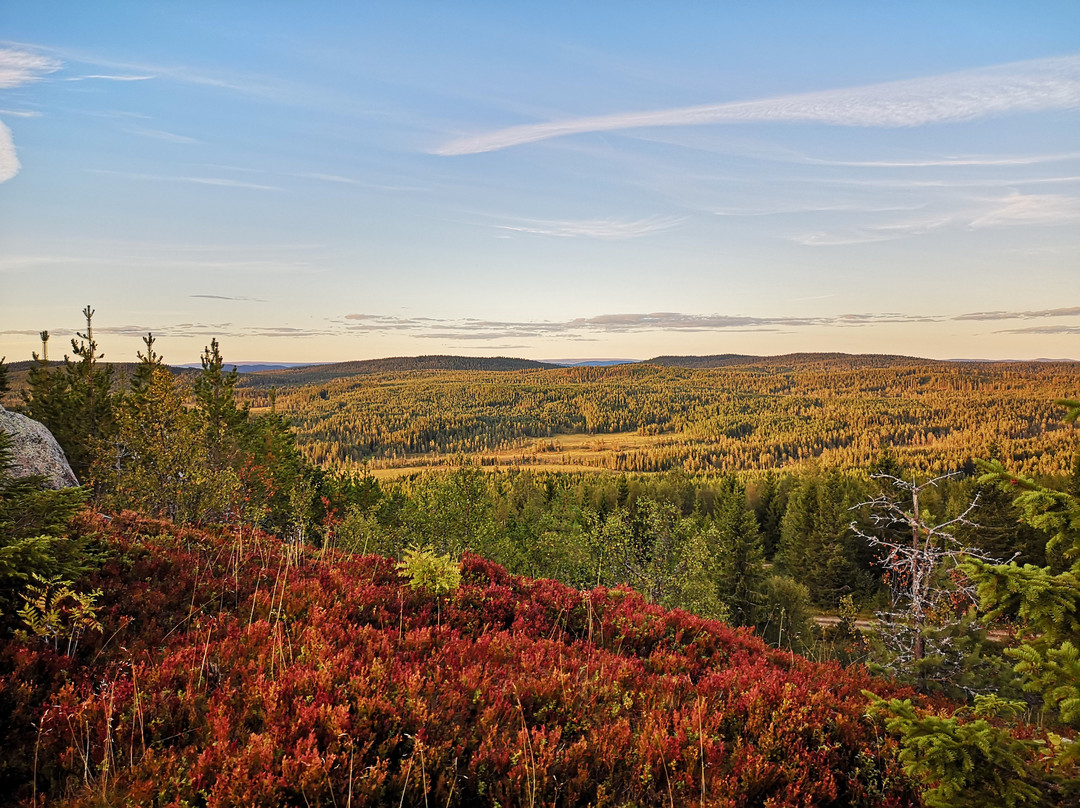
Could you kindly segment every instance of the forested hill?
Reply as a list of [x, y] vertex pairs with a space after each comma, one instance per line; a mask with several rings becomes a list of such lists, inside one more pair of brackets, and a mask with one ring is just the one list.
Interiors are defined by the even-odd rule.
[[885, 368], [909, 366], [916, 364], [921, 366], [943, 364], [945, 360], [936, 360], [897, 355], [827, 353], [808, 353], [804, 352], [773, 356], [726, 354], [699, 356], [660, 356], [647, 360], [647, 364], [694, 369], [706, 369], [749, 366], [774, 369], [822, 367], [827, 366], [832, 369]]
[[295, 428], [299, 445], [313, 462], [332, 466], [365, 463], [382, 470], [414, 469], [442, 463], [447, 455], [470, 454], [484, 465], [552, 465], [639, 472], [680, 468], [692, 472], [762, 471], [814, 462], [833, 467], [866, 467], [885, 446], [914, 468], [941, 473], [966, 465], [972, 458], [997, 456], [1024, 473], [1061, 474], [1073, 453], [1063, 447], [1073, 439], [1073, 430], [1060, 423], [1052, 402], [1076, 390], [1080, 363], [970, 363], [912, 359], [804, 354], [793, 357], [756, 358], [749, 364], [709, 368], [671, 367], [649, 363], [600, 367], [522, 369], [514, 372], [422, 370], [360, 374], [306, 383], [300, 374], [326, 372], [325, 368], [250, 376], [260, 384], [239, 391], [242, 398], [260, 411], [270, 406], [268, 387], [277, 386], [276, 408]]
[[286, 369], [262, 371], [244, 375], [241, 387], [263, 388], [273, 386], [293, 387], [327, 382], [335, 379], [383, 373], [402, 373], [418, 371], [465, 371], [488, 372], [554, 369], [557, 365], [532, 360], [502, 357], [474, 357], [440, 355], [399, 357], [344, 362]]

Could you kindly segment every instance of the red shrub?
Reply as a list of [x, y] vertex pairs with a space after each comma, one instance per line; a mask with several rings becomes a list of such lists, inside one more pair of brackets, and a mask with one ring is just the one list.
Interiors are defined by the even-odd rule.
[[28, 800], [34, 790], [56, 804], [261, 805], [428, 804], [763, 805], [917, 805], [889, 746], [863, 718], [862, 688], [876, 687], [865, 673], [817, 664], [768, 648], [746, 631], [649, 605], [628, 589], [576, 591], [551, 581], [520, 579], [480, 557], [465, 556], [462, 587], [442, 600], [402, 585], [390, 561], [375, 556], [324, 558], [256, 534], [212, 535], [125, 513], [110, 521], [84, 520], [82, 530], [99, 533], [111, 557], [87, 584], [103, 590], [100, 613], [105, 632], [80, 646], [74, 660], [9, 642], [0, 645], [0, 708], [12, 729], [4, 741], [0, 788]]

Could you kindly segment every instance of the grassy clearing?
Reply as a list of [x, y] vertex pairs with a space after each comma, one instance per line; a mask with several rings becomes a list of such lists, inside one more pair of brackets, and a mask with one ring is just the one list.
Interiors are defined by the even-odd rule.
[[[670, 435], [640, 435], [635, 432], [623, 432], [611, 434], [574, 433], [532, 440], [518, 447], [496, 451], [488, 451], [471, 456], [471, 461], [488, 471], [525, 468], [540, 469], [547, 471], [614, 471], [613, 459], [618, 453], [652, 449], [672, 439]], [[409, 454], [403, 458], [373, 461], [366, 467], [376, 479], [392, 479], [436, 468], [447, 468], [458, 464], [458, 456], [437, 452]]]

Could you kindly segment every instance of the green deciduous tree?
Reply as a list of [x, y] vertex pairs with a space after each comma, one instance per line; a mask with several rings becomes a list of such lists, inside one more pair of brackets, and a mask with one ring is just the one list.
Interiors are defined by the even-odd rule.
[[429, 547], [412, 545], [404, 551], [402, 560], [396, 565], [400, 575], [408, 579], [411, 588], [425, 591], [438, 597], [451, 593], [459, 587], [461, 580], [461, 565], [448, 554], [439, 555]]
[[95, 474], [102, 483], [101, 506], [108, 510], [130, 509], [182, 523], [202, 523], [218, 520], [229, 511], [238, 487], [238, 478], [231, 468], [212, 468], [207, 447], [201, 436], [196, 414], [186, 408], [171, 371], [157, 364], [143, 374], [138, 391], [129, 396], [118, 408], [118, 428], [109, 453], [102, 453]]

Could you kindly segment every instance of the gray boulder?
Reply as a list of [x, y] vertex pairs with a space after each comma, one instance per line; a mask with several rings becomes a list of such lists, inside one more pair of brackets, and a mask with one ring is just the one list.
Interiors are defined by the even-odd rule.
[[50, 431], [41, 423], [20, 414], [8, 411], [0, 405], [0, 428], [11, 436], [13, 462], [8, 471], [15, 477], [39, 475], [44, 477], [48, 486], [57, 489], [79, 486], [79, 482], [72, 470], [63, 451]]

